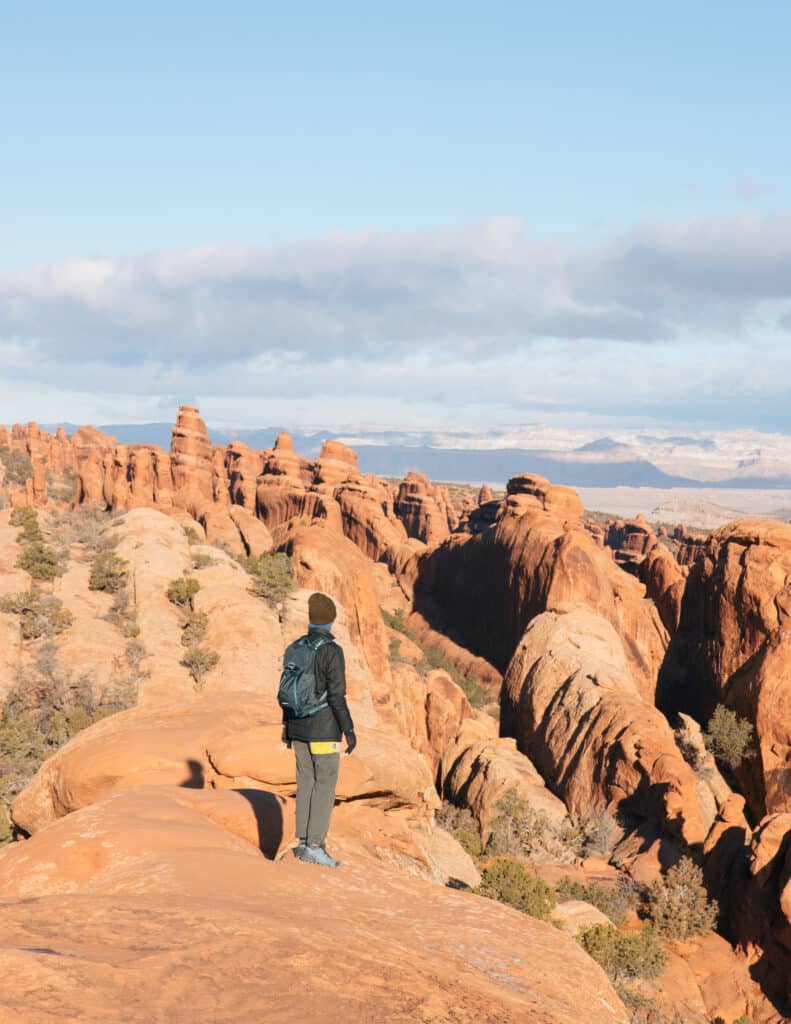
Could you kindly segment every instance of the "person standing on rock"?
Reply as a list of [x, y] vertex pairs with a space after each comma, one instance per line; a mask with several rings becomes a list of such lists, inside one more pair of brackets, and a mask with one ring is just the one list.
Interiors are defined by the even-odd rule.
[[278, 697], [283, 711], [283, 741], [294, 749], [296, 762], [296, 834], [298, 842], [293, 854], [300, 860], [328, 867], [338, 867], [340, 862], [327, 853], [325, 843], [334, 802], [340, 761], [341, 737], [345, 735], [347, 755], [357, 746], [353, 723], [346, 699], [345, 661], [343, 651], [330, 632], [338, 611], [332, 599], [321, 593], [313, 593], [308, 602], [309, 632], [286, 649]]

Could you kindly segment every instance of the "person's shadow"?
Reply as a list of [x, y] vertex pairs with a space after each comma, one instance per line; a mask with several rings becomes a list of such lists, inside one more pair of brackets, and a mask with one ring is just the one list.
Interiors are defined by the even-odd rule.
[[283, 838], [284, 824], [281, 804], [273, 793], [267, 791], [252, 789], [238, 789], [234, 790], [248, 800], [256, 817], [259, 849], [267, 859], [274, 860], [276, 856]]
[[[267, 791], [252, 789], [237, 789], [232, 792], [237, 792], [249, 802], [256, 818], [258, 834], [258, 846], [264, 856], [271, 861], [275, 859], [283, 837], [284, 827], [282, 808], [280, 803], [274, 794]], [[180, 784], [183, 788], [200, 789], [205, 788], [205, 776], [202, 764], [198, 760], [190, 759], [186, 763], [190, 775]]]

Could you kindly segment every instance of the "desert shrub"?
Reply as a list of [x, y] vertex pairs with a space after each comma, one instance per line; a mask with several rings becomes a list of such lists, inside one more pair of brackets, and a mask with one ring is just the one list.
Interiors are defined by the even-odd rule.
[[92, 505], [79, 505], [52, 515], [49, 521], [51, 534], [59, 543], [67, 545], [82, 544], [88, 554], [93, 554], [101, 547], [112, 547], [119, 539], [106, 531], [110, 521], [110, 514]]
[[24, 486], [26, 480], [33, 475], [33, 466], [30, 457], [25, 453], [0, 446], [0, 458], [5, 470], [5, 483], [14, 486]]
[[638, 934], [626, 934], [609, 924], [597, 924], [583, 930], [578, 937], [580, 944], [587, 953], [602, 966], [611, 979], [618, 981], [631, 978], [639, 978], [648, 979], [656, 977], [662, 972], [668, 957], [654, 935], [650, 927], [646, 927]]
[[16, 565], [26, 571], [36, 580], [53, 580], [60, 572], [60, 565], [57, 554], [54, 549], [47, 545], [42, 541], [34, 541], [25, 545], [17, 558]]
[[9, 520], [10, 525], [15, 526], [24, 526], [30, 519], [37, 521], [37, 513], [31, 506], [23, 506], [13, 509], [10, 515]]
[[617, 994], [624, 1004], [629, 1014], [629, 1024], [677, 1024], [678, 1018], [674, 1021], [668, 1021], [667, 1017], [662, 1013], [656, 1000], [648, 996], [629, 985], [622, 982], [616, 982], [614, 986]]
[[182, 576], [171, 581], [167, 590], [167, 596], [170, 601], [183, 609], [192, 608], [193, 601], [200, 589], [200, 584], [197, 579], [187, 576]]
[[624, 877], [619, 878], [616, 886], [608, 886], [596, 882], [584, 883], [573, 880], [568, 876], [564, 876], [556, 885], [556, 893], [559, 900], [582, 900], [594, 906], [607, 916], [616, 925], [623, 923], [629, 910], [636, 908], [638, 901], [637, 888]]
[[397, 660], [400, 658], [401, 646], [401, 640], [397, 638], [391, 638], [389, 644], [388, 650], [389, 658], [392, 660]]
[[14, 510], [11, 515], [10, 520], [11, 525], [21, 526], [16, 538], [17, 542], [25, 544], [44, 540], [36, 510], [30, 507], [25, 506]]
[[[384, 623], [390, 628], [407, 635], [410, 633], [406, 624], [404, 614], [402, 609], [397, 609], [392, 613], [383, 608], [380, 609]], [[414, 639], [414, 634], [408, 638]]]
[[203, 678], [220, 660], [219, 654], [195, 646], [188, 649], [182, 658], [182, 662], [189, 670], [198, 689], [202, 688]]
[[61, 601], [57, 597], [42, 594], [36, 586], [29, 591], [0, 598], [0, 611], [19, 615], [21, 620], [21, 631], [24, 639], [33, 640], [43, 637], [52, 637], [61, 633], [72, 625], [73, 617], [69, 611], [63, 608]]
[[187, 538], [189, 544], [200, 543], [200, 536], [194, 528], [190, 526], [184, 526], [184, 532]]
[[265, 599], [270, 605], [274, 606], [284, 601], [294, 588], [293, 564], [291, 558], [283, 552], [263, 553], [256, 557], [249, 557], [241, 560], [241, 564], [253, 578], [252, 590], [255, 594]]
[[481, 883], [476, 891], [480, 894], [507, 904], [531, 916], [547, 921], [555, 903], [555, 893], [544, 881], [528, 872], [520, 862], [507, 858], [501, 857], [495, 859], [484, 867], [481, 873]]
[[425, 664], [429, 669], [440, 669], [446, 672], [450, 677], [463, 691], [472, 705], [478, 708], [491, 701], [490, 695], [475, 679], [464, 675], [445, 654], [441, 647], [437, 645], [430, 645], [423, 648]]
[[32, 716], [25, 713], [15, 714], [6, 707], [0, 717], [0, 811], [3, 826], [0, 830], [0, 844], [9, 841], [12, 837], [8, 812], [11, 804], [35, 773], [50, 751], [45, 737], [38, 728]]
[[451, 833], [470, 856], [479, 857], [483, 852], [479, 827], [471, 812], [466, 808], [459, 808], [448, 802], [444, 802], [437, 811], [435, 816], [437, 823]]
[[606, 807], [600, 807], [583, 814], [571, 815], [562, 832], [562, 837], [565, 843], [576, 850], [580, 856], [596, 856], [609, 858], [621, 835], [616, 819]]
[[59, 665], [55, 643], [48, 642], [41, 645], [25, 677], [7, 696], [0, 720], [0, 841], [10, 838], [7, 827], [3, 829], [2, 822], [5, 818], [2, 805], [7, 809], [38, 769], [43, 761], [78, 732], [102, 718], [132, 704], [136, 698], [136, 688], [122, 693], [120, 689], [113, 688], [99, 700], [95, 699], [91, 680], [85, 675], [74, 677]]
[[93, 560], [88, 585], [90, 590], [97, 590], [112, 593], [117, 593], [126, 587], [128, 562], [120, 557], [111, 549], [102, 549], [97, 552]]
[[139, 669], [140, 664], [147, 654], [145, 647], [138, 639], [133, 638], [127, 643], [124, 654], [125, 660], [128, 666], [135, 670]]
[[445, 654], [441, 647], [437, 645], [424, 646], [415, 631], [408, 627], [403, 611], [399, 609], [392, 613], [381, 607], [380, 610], [383, 621], [388, 627], [402, 634], [423, 651], [423, 660], [415, 667], [424, 674], [433, 669], [442, 669], [463, 691], [472, 705], [479, 708], [491, 702], [491, 696], [475, 679], [464, 675]]
[[738, 767], [744, 758], [753, 737], [753, 727], [748, 721], [737, 716], [735, 712], [721, 704], [716, 707], [708, 725], [705, 735], [706, 745], [717, 761], [732, 770]]
[[193, 569], [198, 570], [211, 566], [216, 561], [209, 556], [209, 555], [203, 553], [192, 556], [192, 565]]
[[716, 924], [718, 913], [717, 903], [709, 900], [704, 886], [702, 869], [686, 856], [669, 869], [665, 877], [656, 879], [649, 888], [648, 903], [648, 916], [658, 932], [669, 939], [683, 940], [695, 935], [702, 935], [712, 930]]
[[198, 647], [205, 635], [208, 624], [208, 614], [194, 611], [189, 613], [182, 627], [181, 643], [186, 647], [191, 648]]
[[545, 814], [535, 810], [526, 802], [519, 797], [515, 789], [511, 787], [495, 805], [499, 813], [492, 821], [490, 834], [486, 846], [487, 852], [497, 856], [531, 856], [539, 848], [550, 830], [550, 824]]

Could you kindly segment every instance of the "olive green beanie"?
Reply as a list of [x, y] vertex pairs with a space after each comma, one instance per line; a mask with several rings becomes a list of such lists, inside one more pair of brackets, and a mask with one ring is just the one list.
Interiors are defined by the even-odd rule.
[[327, 625], [333, 622], [338, 614], [333, 600], [324, 594], [316, 592], [311, 595], [308, 602], [309, 618], [309, 622], [314, 625]]

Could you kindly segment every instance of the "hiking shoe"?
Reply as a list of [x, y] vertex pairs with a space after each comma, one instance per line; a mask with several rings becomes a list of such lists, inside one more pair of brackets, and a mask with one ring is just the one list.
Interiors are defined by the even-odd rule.
[[307, 860], [309, 859], [307, 855], [308, 848], [305, 842], [300, 842], [292, 851], [295, 858], [301, 860]]
[[336, 868], [340, 865], [340, 861], [334, 858], [327, 853], [323, 846], [313, 847], [308, 845], [305, 849], [305, 854], [301, 859], [323, 866], [331, 868]]

